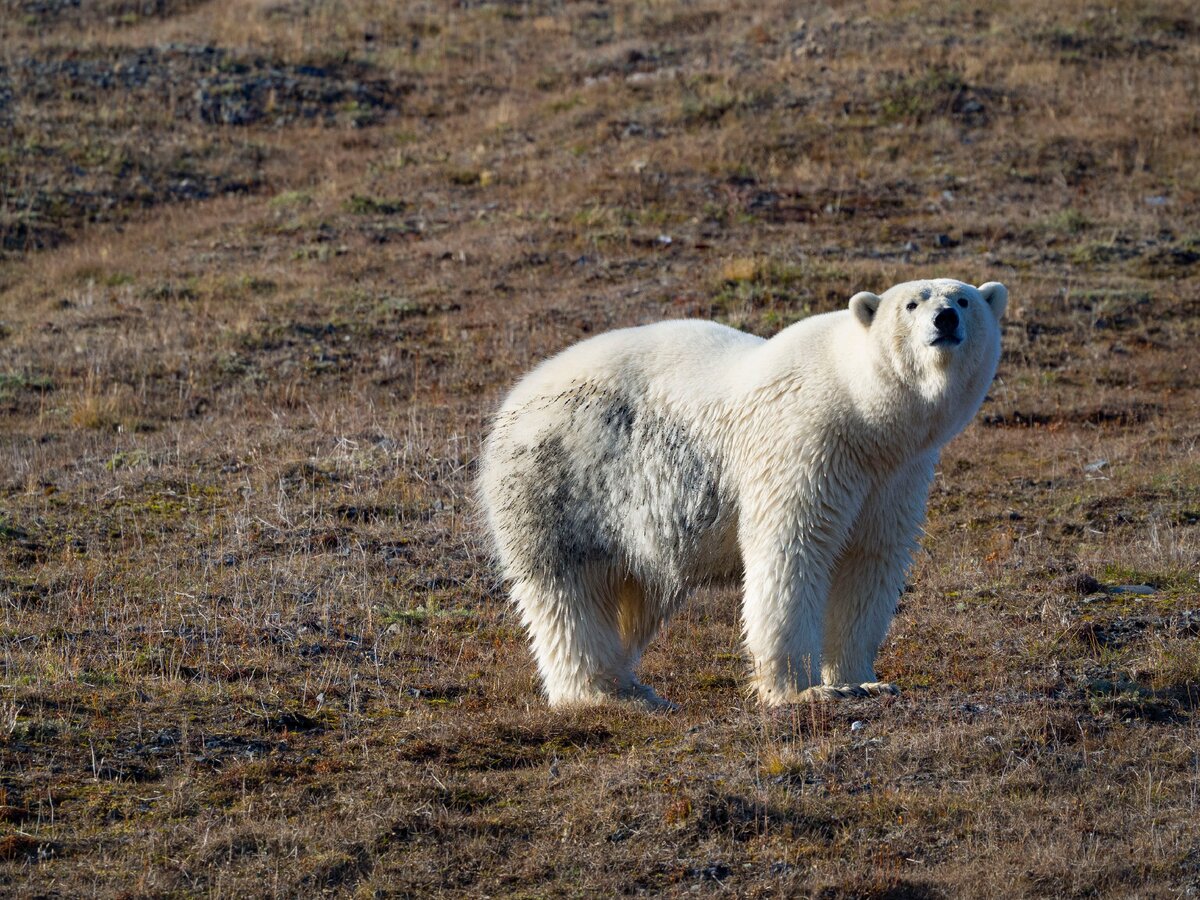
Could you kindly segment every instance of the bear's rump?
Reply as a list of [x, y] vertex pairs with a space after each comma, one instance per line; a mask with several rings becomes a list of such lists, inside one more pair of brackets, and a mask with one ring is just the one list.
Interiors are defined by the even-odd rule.
[[672, 591], [729, 573], [736, 565], [734, 505], [722, 487], [720, 462], [688, 430], [631, 396], [589, 385], [549, 398], [538, 398], [504, 414], [496, 429], [487, 465], [500, 477], [492, 479], [500, 495], [487, 498], [493, 510], [500, 510], [497, 533], [509, 577], [563, 577], [574, 571], [598, 565], [631, 575], [647, 586]]

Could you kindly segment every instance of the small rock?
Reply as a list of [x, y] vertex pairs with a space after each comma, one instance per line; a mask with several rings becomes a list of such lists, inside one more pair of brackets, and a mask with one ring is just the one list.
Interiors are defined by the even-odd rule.
[[1143, 198], [1146, 205], [1153, 207], [1160, 207], [1165, 206], [1168, 202], [1167, 197], [1160, 195], [1154, 195]]
[[908, 241], [904, 246], [904, 252], [914, 253], [919, 251], [919, 245], [912, 241]]
[[851, 723], [850, 729], [853, 734], [862, 730], [866, 727], [866, 723], [861, 720], [857, 720]]
[[1173, 617], [1170, 622], [1174, 629], [1183, 634], [1188, 635], [1196, 635], [1200, 634], [1200, 610], [1185, 610]]
[[951, 248], [957, 245], [959, 243], [946, 234], [938, 234], [935, 238], [935, 243], [937, 247], [944, 249]]
[[699, 878], [703, 881], [722, 881], [730, 876], [731, 870], [727, 865], [721, 862], [711, 862], [698, 872]]
[[1119, 585], [1109, 589], [1109, 593], [1122, 594], [1149, 595], [1157, 593], [1157, 588], [1151, 585], [1145, 584], [1135, 584], [1131, 585]]
[[1088, 464], [1083, 467], [1084, 471], [1090, 473], [1098, 473], [1103, 469], [1108, 466], [1109, 462], [1107, 459], [1099, 459]]
[[1102, 585], [1092, 576], [1086, 573], [1076, 573], [1059, 578], [1053, 584], [1059, 591], [1084, 595], [1090, 595], [1099, 593], [1103, 591]]
[[628, 825], [622, 824], [614, 831], [607, 836], [606, 840], [611, 843], [619, 843], [624, 841], [636, 834], [636, 830]]

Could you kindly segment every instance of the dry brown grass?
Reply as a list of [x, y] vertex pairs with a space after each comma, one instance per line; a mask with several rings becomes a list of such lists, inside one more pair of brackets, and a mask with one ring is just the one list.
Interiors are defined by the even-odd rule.
[[[798, 11], [788, 2], [274, 3], [0, 3], [0, 402], [5, 438], [0, 444], [0, 884], [20, 895], [562, 895], [715, 892], [826, 897], [1187, 896], [1200, 890], [1200, 651], [1200, 363], [1200, 169], [1196, 155], [1200, 21], [1189, 3], [860, 3]], [[543, 356], [591, 332], [665, 317], [710, 316], [767, 334], [866, 289], [928, 274], [1007, 282], [1013, 295], [1000, 376], [979, 420], [947, 451], [931, 498], [928, 534], [879, 665], [902, 698], [768, 713], [745, 701], [735, 595], [705, 592], [651, 648], [644, 674], [684, 711], [656, 718], [623, 708], [551, 713], [540, 702], [530, 660], [479, 543], [470, 480], [487, 413], [513, 378]], [[1107, 586], [1150, 583], [1155, 593], [1076, 592], [1083, 573]]]

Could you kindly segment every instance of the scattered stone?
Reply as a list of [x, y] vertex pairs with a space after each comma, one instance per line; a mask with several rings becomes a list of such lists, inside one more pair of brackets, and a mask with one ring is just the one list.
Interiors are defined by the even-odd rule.
[[626, 824], [622, 824], [605, 838], [610, 843], [619, 843], [624, 841], [638, 833], [636, 829]]
[[1138, 698], [1150, 698], [1154, 696], [1154, 692], [1138, 684], [1125, 674], [1120, 673], [1109, 677], [1102, 676], [1086, 678], [1084, 684], [1085, 692], [1093, 696], [1107, 696], [1122, 695]]
[[722, 862], [710, 862], [697, 872], [699, 878], [703, 881], [722, 881], [729, 877], [731, 873], [730, 867]]
[[1063, 592], [1084, 595], [1092, 595], [1103, 592], [1103, 586], [1092, 576], [1086, 573], [1076, 573], [1058, 578], [1054, 583], [1055, 588]]
[[1157, 592], [1157, 588], [1151, 585], [1145, 584], [1133, 584], [1131, 585], [1120, 585], [1108, 588], [1108, 592], [1112, 594], [1122, 594], [1151, 595]]
[[958, 710], [967, 714], [974, 715], [988, 710], [988, 705], [969, 702], [965, 702], [957, 707]]
[[1172, 628], [1180, 634], [1189, 636], [1200, 635], [1200, 609], [1183, 610], [1171, 618], [1169, 623]]
[[866, 723], [861, 720], [857, 720], [851, 723], [850, 728], [851, 732], [854, 733], [858, 732], [866, 728]]

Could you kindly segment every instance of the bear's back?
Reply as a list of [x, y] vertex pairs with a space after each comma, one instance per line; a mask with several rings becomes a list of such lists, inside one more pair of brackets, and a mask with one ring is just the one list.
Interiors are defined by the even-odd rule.
[[672, 395], [684, 404], [689, 396], [708, 394], [720, 388], [725, 381], [722, 376], [735, 370], [740, 357], [764, 344], [764, 339], [720, 324], [703, 320], [685, 319], [667, 321], [606, 332], [573, 345], [540, 364], [518, 382], [503, 404], [501, 412], [523, 406], [535, 397], [569, 390], [583, 382], [640, 393], [649, 392], [660, 395]]

